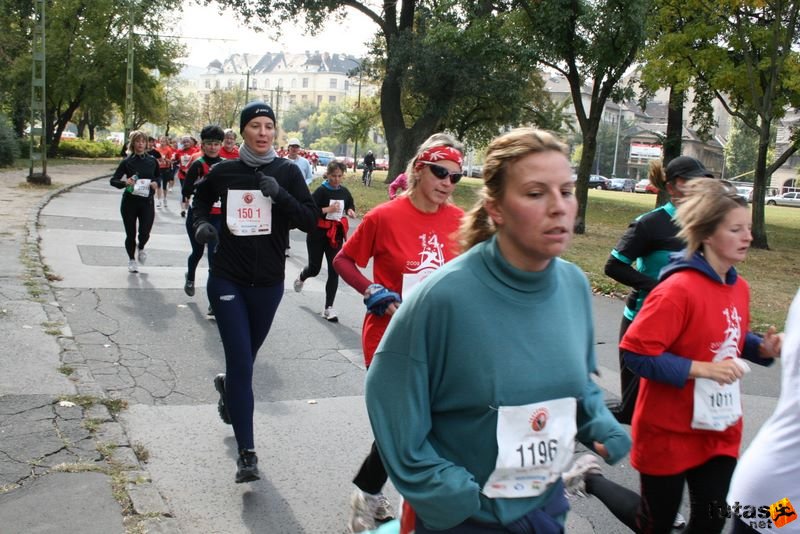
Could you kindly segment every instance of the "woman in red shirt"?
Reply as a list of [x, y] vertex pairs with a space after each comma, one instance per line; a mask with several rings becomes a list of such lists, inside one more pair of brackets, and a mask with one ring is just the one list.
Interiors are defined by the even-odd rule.
[[[367, 368], [393, 314], [414, 287], [437, 268], [457, 255], [458, 245], [453, 238], [459, 227], [463, 211], [451, 202], [451, 196], [462, 175], [462, 151], [460, 143], [447, 134], [434, 134], [421, 145], [407, 167], [408, 193], [395, 200], [379, 205], [367, 214], [334, 260], [334, 267], [343, 280], [363, 295], [367, 308], [362, 331], [362, 346]], [[388, 477], [374, 442], [371, 451], [353, 482], [357, 487], [351, 501], [350, 531], [357, 532], [374, 529], [377, 522], [391, 518], [394, 514], [382, 490]], [[359, 269], [366, 267], [371, 258], [373, 262], [373, 281], [367, 279]]]
[[691, 516], [685, 533], [710, 534], [722, 532], [727, 517], [711, 512], [724, 503], [739, 453], [742, 436], [742, 410], [740, 380], [749, 369], [743, 358], [761, 365], [770, 365], [780, 353], [781, 339], [771, 327], [763, 339], [749, 332], [749, 286], [733, 266], [744, 260], [752, 239], [748, 204], [730, 185], [714, 179], [700, 178], [688, 182], [686, 198], [677, 209], [676, 219], [688, 248], [674, 255], [671, 262], [661, 271], [660, 281], [647, 299], [620, 343], [627, 365], [642, 378], [632, 423], [631, 465], [640, 472], [641, 496], [602, 477], [597, 466], [584, 475], [586, 492], [596, 495], [623, 522], [635, 532], [669, 533], [681, 503], [684, 484], [689, 484]]

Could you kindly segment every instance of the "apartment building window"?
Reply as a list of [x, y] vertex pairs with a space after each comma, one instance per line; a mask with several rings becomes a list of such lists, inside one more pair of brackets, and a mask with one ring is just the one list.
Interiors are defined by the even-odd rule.
[[303, 78], [302, 81], [302, 88], [308, 88], [309, 86], [309, 78]]
[[220, 87], [220, 80], [218, 79], [216, 79], [214, 85], [215, 89], [219, 89]]
[[264, 87], [265, 89], [269, 89], [270, 87], [270, 79], [268, 78], [264, 80]]
[[317, 98], [317, 106], [321, 105], [323, 97], [321, 96], [323, 95], [318, 95]]
[[333, 103], [336, 102], [336, 96], [332, 95], [329, 95], [328, 99], [329, 103]]
[[211, 81], [210, 79], [206, 79], [204, 82], [204, 86], [206, 89], [210, 89], [211, 87]]
[[336, 89], [337, 87], [337, 79], [335, 78], [330, 78], [330, 80], [329, 87], [332, 89]]
[[307, 102], [308, 100], [308, 95], [304, 94], [302, 95], [301, 96], [301, 102]]
[[296, 84], [297, 82], [296, 78], [292, 78], [292, 79], [290, 83], [292, 89], [294, 89], [296, 88]]
[[346, 79], [344, 82], [344, 91], [347, 92], [349, 91], [350, 85], [349, 80]]

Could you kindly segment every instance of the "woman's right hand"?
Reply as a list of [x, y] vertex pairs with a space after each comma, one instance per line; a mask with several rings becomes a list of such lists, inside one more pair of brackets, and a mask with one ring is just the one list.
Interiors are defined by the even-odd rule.
[[721, 385], [731, 384], [742, 377], [744, 373], [743, 368], [732, 359], [728, 359], [716, 362], [707, 362], [693, 361], [690, 370], [689, 376], [692, 378], [706, 378], [714, 381]]

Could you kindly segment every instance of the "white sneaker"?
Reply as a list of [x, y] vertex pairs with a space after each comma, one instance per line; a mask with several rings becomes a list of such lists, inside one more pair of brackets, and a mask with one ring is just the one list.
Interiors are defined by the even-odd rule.
[[585, 475], [589, 473], [600, 474], [602, 470], [598, 457], [593, 454], [586, 454], [576, 459], [570, 469], [562, 474], [565, 490], [568, 496], [573, 496], [583, 497], [587, 495], [585, 484]]
[[162, 206], [161, 201], [157, 201], [156, 204], [156, 208], [161, 208]]
[[130, 259], [128, 263], [128, 269], [129, 273], [136, 273], [138, 272], [138, 268], [136, 260], [132, 259]]
[[322, 312], [322, 316], [327, 320], [331, 322], [338, 322], [338, 317], [332, 307], [328, 307]]
[[138, 252], [138, 261], [143, 265], [146, 263], [147, 259], [147, 252], [143, 249], [139, 249]]
[[295, 279], [293, 283], [293, 287], [295, 292], [300, 293], [302, 290], [304, 285], [304, 281], [298, 276], [299, 277]]
[[673, 529], [681, 529], [685, 527], [686, 525], [686, 520], [682, 514], [678, 513], [677, 513], [673, 523]]
[[348, 525], [350, 533], [356, 533], [375, 529], [378, 524], [393, 519], [395, 515], [391, 505], [386, 497], [381, 492], [376, 495], [372, 495], [356, 489], [351, 498], [351, 513]]
[[167, 208], [168, 204], [167, 202], [167, 198], [165, 197], [164, 196], [163, 203], [163, 207], [166, 208]]

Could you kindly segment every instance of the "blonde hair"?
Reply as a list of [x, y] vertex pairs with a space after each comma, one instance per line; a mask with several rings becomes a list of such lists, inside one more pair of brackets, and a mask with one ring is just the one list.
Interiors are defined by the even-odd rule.
[[747, 207], [747, 201], [739, 195], [734, 187], [725, 181], [708, 178], [696, 178], [687, 183], [683, 200], [677, 209], [675, 218], [680, 228], [678, 236], [687, 243], [686, 254], [688, 260], [695, 252], [703, 249], [702, 241], [712, 235], [728, 213], [738, 207]]
[[484, 184], [479, 193], [479, 198], [463, 219], [460, 230], [460, 242], [462, 252], [489, 238], [496, 232], [496, 228], [485, 207], [487, 201], [500, 201], [505, 194], [507, 171], [510, 165], [527, 155], [552, 151], [556, 151], [568, 156], [568, 147], [549, 132], [533, 128], [519, 128], [495, 138], [488, 147], [482, 173]]
[[134, 144], [137, 139], [142, 139], [147, 143], [149, 135], [139, 130], [135, 130], [129, 133], [128, 146], [128, 150], [131, 154], [135, 154]]
[[401, 195], [412, 195], [416, 190], [419, 180], [418, 172], [415, 168], [416, 161], [425, 151], [431, 148], [439, 146], [446, 146], [454, 148], [463, 153], [463, 145], [452, 136], [446, 133], [435, 133], [426, 139], [419, 147], [414, 157], [409, 162], [405, 171], [407, 178], [408, 188]]

